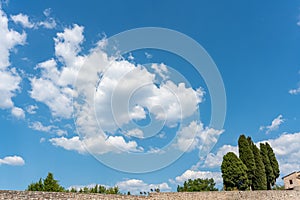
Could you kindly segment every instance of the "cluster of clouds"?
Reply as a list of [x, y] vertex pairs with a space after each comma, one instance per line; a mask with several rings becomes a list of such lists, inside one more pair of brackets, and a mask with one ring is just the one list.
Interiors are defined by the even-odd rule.
[[46, 18], [45, 20], [41, 21], [37, 21], [35, 22], [30, 20], [28, 16], [22, 13], [20, 13], [16, 15], [11, 15], [10, 17], [12, 21], [16, 24], [20, 24], [22, 27], [32, 29], [32, 28], [36, 29], [40, 27], [42, 27], [48, 29], [52, 29], [56, 28], [57, 24], [54, 18], [51, 17], [51, 9], [49, 8], [47, 9], [45, 9], [43, 13]]

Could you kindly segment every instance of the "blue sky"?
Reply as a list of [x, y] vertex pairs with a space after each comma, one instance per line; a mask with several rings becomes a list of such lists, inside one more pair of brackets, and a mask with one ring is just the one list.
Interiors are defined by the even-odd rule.
[[[248, 2], [234, 1], [191, 1], [187, 3], [179, 3], [172, 1], [112, 1], [108, 2], [84, 1], [43, 1], [18, 2], [13, 0], [0, 3], [0, 126], [2, 139], [0, 143], [0, 189], [25, 190], [28, 184], [52, 172], [64, 187], [92, 185], [97, 183], [109, 186], [118, 185], [122, 191], [137, 192], [159, 186], [162, 191], [175, 191], [177, 186], [189, 178], [214, 178], [220, 188], [222, 184], [220, 169], [221, 157], [228, 151], [237, 151], [237, 140], [240, 134], [250, 135], [255, 142], [267, 141], [272, 145], [280, 164], [281, 176], [300, 169], [298, 145], [300, 141], [300, 59], [300, 1], [254, 1]], [[160, 27], [177, 31], [193, 39], [203, 47], [216, 64], [223, 81], [226, 93], [227, 109], [224, 127], [210, 127], [212, 101], [205, 77], [197, 72], [188, 60], [173, 53], [157, 49], [141, 49], [120, 55], [108, 53], [109, 38], [123, 31], [143, 27]], [[143, 166], [141, 160], [129, 160], [130, 156], [145, 156], [155, 154], [151, 165]], [[206, 146], [211, 150], [201, 162], [199, 156]], [[140, 172], [147, 169], [148, 173], [130, 173], [134, 166], [138, 167]], [[172, 152], [170, 163], [166, 158], [167, 152]], [[139, 35], [146, 40], [150, 35]], [[154, 166], [159, 166], [160, 170], [154, 170]], [[150, 129], [144, 128], [151, 122]], [[117, 53], [119, 46], [113, 46]]]

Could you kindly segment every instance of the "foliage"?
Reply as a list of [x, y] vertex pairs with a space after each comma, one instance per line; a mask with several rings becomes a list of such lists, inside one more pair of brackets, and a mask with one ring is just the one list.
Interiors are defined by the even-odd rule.
[[266, 190], [267, 188], [267, 180], [266, 176], [265, 167], [261, 156], [260, 151], [256, 145], [252, 142], [251, 147], [252, 147], [253, 155], [254, 155], [256, 168], [254, 172], [253, 185], [253, 190]]
[[238, 141], [239, 157], [242, 162], [246, 165], [247, 169], [247, 174], [250, 188], [253, 188], [253, 184], [254, 174], [256, 166], [255, 165], [255, 161], [251, 146], [251, 143], [252, 141], [250, 137], [247, 139], [245, 135], [240, 135]]
[[284, 185], [279, 185], [275, 184], [275, 186], [271, 189], [276, 190], [285, 190], [285, 189]]
[[280, 174], [279, 165], [275, 155], [272, 148], [271, 147], [267, 142], [266, 145], [265, 143], [268, 153], [268, 155], [270, 162], [271, 165], [272, 167], [275, 178], [273, 183], [272, 181], [272, 186], [274, 186], [277, 178], [278, 178]]
[[189, 180], [184, 182], [183, 186], [179, 186], [178, 184], [177, 191], [178, 192], [189, 192], [206, 191], [216, 191], [219, 189], [215, 188], [215, 184], [214, 179], [202, 179], [198, 178], [193, 180], [189, 179]]
[[54, 179], [53, 174], [49, 172], [46, 178], [47, 179], [42, 180], [41, 177], [39, 181], [35, 183], [31, 183], [28, 187], [27, 190], [30, 191], [40, 191], [57, 192], [61, 192], [65, 191], [63, 187], [59, 185], [58, 181]]
[[247, 174], [247, 168], [243, 162], [232, 152], [228, 152], [223, 158], [223, 161], [221, 167], [224, 189], [228, 191], [237, 189], [240, 190], [247, 190], [249, 184]]
[[[86, 187], [82, 188], [81, 187], [79, 191], [75, 190], [77, 189], [71, 188], [72, 189], [68, 191], [72, 192], [87, 193], [94, 193], [111, 194], [121, 194], [118, 187], [116, 186], [117, 187], [106, 188], [105, 186], [99, 185], [98, 184], [93, 187], [91, 188]], [[130, 192], [129, 193], [130, 195]]]
[[265, 169], [267, 181], [267, 189], [270, 190], [271, 188], [272, 183], [274, 182], [275, 178], [273, 171], [273, 168], [272, 167], [269, 159], [267, 146], [265, 144], [261, 143], [260, 146], [261, 156], [265, 166]]

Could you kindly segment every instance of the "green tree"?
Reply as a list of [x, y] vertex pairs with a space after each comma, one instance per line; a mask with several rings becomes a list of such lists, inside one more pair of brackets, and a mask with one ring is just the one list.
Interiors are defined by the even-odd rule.
[[58, 184], [58, 180], [55, 180], [52, 173], [49, 172], [46, 178], [43, 183], [44, 187], [43, 186], [43, 191], [56, 192], [63, 192], [64, 190], [64, 188]]
[[269, 159], [267, 146], [265, 144], [261, 143], [260, 144], [260, 151], [263, 162], [265, 166], [265, 169], [267, 181], [267, 189], [270, 190], [272, 185], [273, 182], [274, 184], [275, 176], [273, 172], [273, 169]]
[[252, 142], [251, 144], [254, 157], [255, 161], [256, 169], [255, 167], [253, 182], [253, 190], [266, 190], [267, 188], [267, 180], [266, 176], [265, 167], [261, 156], [260, 151], [256, 145]]
[[253, 184], [254, 174], [256, 166], [255, 165], [255, 161], [251, 146], [251, 143], [252, 141], [250, 137], [247, 139], [245, 135], [240, 135], [238, 141], [239, 157], [242, 162], [246, 165], [247, 169], [247, 174], [249, 182], [248, 181], [251, 190], [253, 188]]
[[240, 190], [247, 190], [249, 184], [247, 174], [247, 168], [243, 162], [232, 152], [228, 152], [223, 158], [223, 161], [221, 167], [224, 189], [228, 191], [237, 189]]
[[273, 151], [272, 147], [266, 142], [266, 145], [265, 143], [268, 153], [268, 155], [270, 162], [271, 165], [273, 170], [273, 173], [275, 177], [272, 183], [271, 183], [273, 187], [275, 185], [276, 181], [276, 180], [279, 176], [280, 174], [279, 165], [274, 152]]
[[42, 182], [42, 179], [40, 179], [37, 183], [33, 183], [28, 186], [27, 190], [30, 191], [42, 191], [57, 192], [61, 192], [65, 191], [63, 187], [59, 185], [57, 180], [54, 179], [53, 174], [49, 172], [46, 178]]
[[179, 186], [178, 184], [177, 191], [178, 192], [189, 192], [206, 191], [216, 191], [219, 189], [215, 188], [215, 184], [214, 179], [202, 179], [198, 178], [193, 180], [189, 179], [189, 180], [184, 182], [183, 186]]

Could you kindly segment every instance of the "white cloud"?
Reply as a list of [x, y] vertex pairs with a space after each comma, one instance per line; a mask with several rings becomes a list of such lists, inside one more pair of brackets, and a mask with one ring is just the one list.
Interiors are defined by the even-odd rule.
[[34, 23], [30, 22], [28, 16], [21, 13], [17, 15], [12, 15], [11, 18], [12, 19], [14, 23], [19, 24], [20, 24], [25, 28], [33, 28], [35, 26]]
[[17, 166], [21, 166], [25, 164], [25, 162], [23, 158], [19, 156], [9, 156], [5, 157], [1, 159], [0, 160], [0, 165], [8, 165]]
[[212, 153], [209, 153], [206, 158], [204, 162], [203, 167], [211, 168], [215, 168], [220, 167], [223, 159], [223, 156], [229, 152], [233, 152], [237, 155], [239, 155], [237, 146], [225, 145], [221, 147], [220, 147], [217, 152], [216, 154]]
[[151, 65], [151, 68], [154, 69], [155, 72], [164, 80], [168, 78], [169, 78], [167, 74], [168, 74], [168, 70], [166, 65], [162, 63], [160, 64], [158, 64], [155, 63]]
[[174, 144], [182, 151], [184, 151], [189, 150], [189, 151], [193, 150], [197, 148], [201, 151], [209, 151], [212, 145], [216, 143], [218, 138], [224, 131], [222, 130], [216, 130], [212, 128], [204, 127], [205, 126], [201, 123], [197, 123], [196, 121], [192, 121], [188, 126], [184, 127], [178, 132], [177, 137], [178, 135], [177, 142]]
[[[11, 108], [15, 105], [14, 104], [11, 98], [15, 96], [16, 92], [20, 90], [20, 86], [19, 85], [21, 81], [21, 79], [20, 77], [14, 69], [7, 71], [9, 70], [2, 71], [0, 68], [0, 83], [1, 81], [0, 88], [0, 94], [1, 92], [0, 99], [0, 108], [4, 109], [7, 108]], [[1, 45], [0, 48], [1, 50]], [[0, 56], [1, 58], [1, 54]]]
[[47, 29], [54, 29], [57, 25], [57, 24], [55, 20], [56, 19], [50, 18], [49, 18], [44, 21], [39, 22], [38, 25], [43, 27]]
[[181, 175], [176, 177], [175, 180], [170, 180], [171, 183], [176, 184], [181, 184], [188, 180], [189, 179], [195, 179], [199, 178], [204, 179], [209, 178], [207, 179], [213, 178], [217, 186], [222, 184], [222, 179], [221, 172], [202, 171], [187, 170]]
[[37, 109], [38, 109], [38, 106], [36, 105], [30, 105], [26, 107], [26, 111], [30, 114], [35, 114]]
[[289, 90], [289, 93], [293, 95], [295, 95], [300, 94], [300, 87], [296, 89], [293, 89]]
[[266, 133], [270, 133], [271, 132], [279, 129], [279, 126], [286, 120], [284, 120], [282, 115], [280, 115], [274, 119], [271, 124], [272, 125], [266, 126], [261, 126], [260, 128], [261, 132], [262, 130], [266, 130]]
[[138, 194], [141, 192], [150, 192], [152, 188], [153, 190], [157, 188], [158, 188], [163, 192], [167, 192], [171, 190], [171, 188], [167, 183], [151, 184], [146, 183], [142, 180], [136, 179], [131, 179], [123, 181], [117, 183], [116, 185], [118, 186], [121, 191], [125, 192], [130, 191], [132, 195], [133, 194]]
[[60, 129], [56, 126], [52, 125], [46, 126], [41, 123], [42, 122], [36, 121], [35, 122], [31, 122], [29, 125], [29, 129], [30, 128], [37, 131], [45, 132], [50, 133], [54, 133], [59, 136], [68, 135], [68, 132], [65, 130]]
[[3, 70], [10, 65], [9, 58], [9, 54], [12, 49], [17, 45], [21, 45], [25, 44], [26, 38], [26, 33], [22, 32], [24, 33], [21, 34], [18, 32], [8, 28], [8, 19], [5, 13], [0, 9], [0, 69]]
[[24, 119], [25, 117], [25, 113], [23, 109], [18, 107], [13, 107], [11, 111], [12, 115], [19, 119]]
[[49, 126], [44, 126], [41, 122], [37, 121], [33, 122], [29, 125], [29, 129], [30, 128], [34, 130], [45, 132], [50, 132], [53, 128], [57, 128], [56, 127], [51, 125]]
[[133, 129], [126, 132], [126, 135], [135, 137], [139, 138], [143, 138], [144, 136], [143, 131], [137, 128], [135, 129]]
[[18, 74], [15, 68], [9, 68], [10, 64], [9, 59], [10, 53], [14, 48], [15, 46], [20, 45], [24, 45], [26, 40], [26, 33], [20, 33], [8, 27], [8, 19], [5, 13], [0, 9], [0, 84], [0, 94], [1, 92], [0, 101], [0, 108], [3, 109], [12, 108], [15, 106], [11, 98], [15, 96], [16, 92], [20, 90], [20, 86], [21, 78]]
[[48, 8], [44, 10], [43, 13], [46, 17], [49, 17], [52, 11], [51, 12], [51, 8]]
[[[84, 40], [83, 32], [84, 27], [74, 24], [71, 28], [67, 28], [62, 32], [57, 34], [54, 39], [55, 45], [55, 54], [56, 58], [52, 58], [37, 65], [36, 68], [41, 70], [40, 78], [36, 76], [30, 79], [32, 89], [29, 93], [32, 98], [47, 105], [49, 108], [53, 117], [64, 118], [68, 119], [72, 116], [73, 106], [75, 110], [74, 115], [77, 127], [82, 137], [65, 138], [67, 137], [53, 138], [50, 140], [54, 145], [62, 147], [69, 150], [75, 150], [81, 153], [85, 153], [84, 146], [89, 149], [90, 152], [98, 154], [106, 153], [111, 151], [120, 152], [120, 150], [138, 152], [144, 150], [134, 141], [126, 141], [124, 135], [118, 136], [113, 136], [117, 130], [121, 130], [121, 133], [133, 136], [142, 137], [143, 133], [134, 127], [130, 128], [130, 123], [134, 120], [141, 120], [146, 118], [146, 108], [153, 117], [153, 120], [165, 122], [166, 126], [172, 127], [183, 119], [193, 116], [198, 111], [198, 106], [203, 100], [204, 92], [201, 88], [196, 89], [186, 86], [184, 82], [176, 84], [170, 80], [167, 80], [158, 86], [155, 78], [157, 74], [166, 78], [167, 67], [161, 64], [153, 68], [156, 73], [151, 73], [144, 66], [133, 64], [123, 59], [117, 59], [113, 56], [109, 57], [103, 50], [103, 41], [98, 43], [99, 44], [86, 55], [81, 55], [81, 46]], [[201, 134], [206, 134], [205, 141], [214, 141], [215, 136], [222, 133], [206, 127]], [[74, 102], [71, 101], [73, 96], [75, 97]], [[121, 129], [126, 126], [125, 130]], [[99, 124], [101, 128], [99, 131]]]
[[104, 154], [110, 152], [140, 152], [144, 150], [140, 147], [139, 148], [137, 144], [135, 141], [131, 141], [127, 142], [125, 140], [122, 136], [110, 136], [106, 138], [105, 139], [103, 135], [97, 135], [99, 136], [88, 137], [90, 138], [81, 139], [77, 136], [70, 138], [63, 137], [50, 139], [50, 141], [53, 145], [57, 146], [62, 147], [67, 150], [73, 150], [78, 152], [82, 154], [88, 152], [99, 155]]

